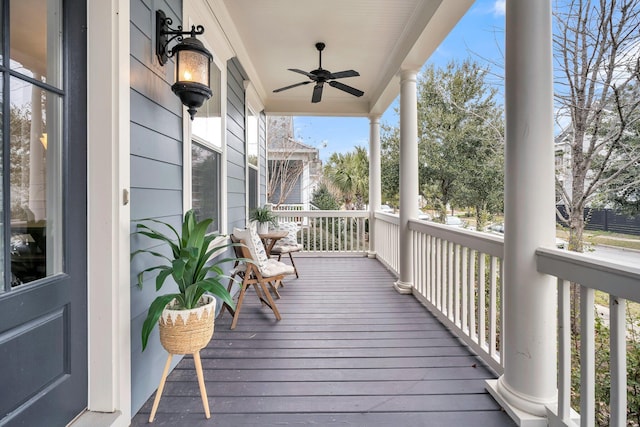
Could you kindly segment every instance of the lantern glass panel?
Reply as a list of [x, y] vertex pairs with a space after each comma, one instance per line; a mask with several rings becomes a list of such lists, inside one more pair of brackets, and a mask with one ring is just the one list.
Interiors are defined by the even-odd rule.
[[181, 82], [194, 82], [202, 84], [209, 87], [209, 58], [204, 54], [198, 51], [190, 50], [179, 50], [177, 56], [177, 64], [178, 72], [176, 81]]

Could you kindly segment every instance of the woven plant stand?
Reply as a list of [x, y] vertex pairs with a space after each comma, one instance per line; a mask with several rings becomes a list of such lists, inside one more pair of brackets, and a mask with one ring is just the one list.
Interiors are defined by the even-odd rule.
[[210, 419], [210, 412], [199, 351], [207, 345], [213, 336], [216, 300], [212, 296], [206, 295], [202, 298], [206, 304], [191, 310], [172, 310], [170, 305], [168, 305], [159, 321], [160, 340], [165, 350], [169, 353], [148, 421], [153, 423], [172, 360], [174, 355], [192, 354], [196, 370], [202, 400], [206, 418]]

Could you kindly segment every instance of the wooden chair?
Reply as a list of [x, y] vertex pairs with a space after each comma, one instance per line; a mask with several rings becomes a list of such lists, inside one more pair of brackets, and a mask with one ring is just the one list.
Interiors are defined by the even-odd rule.
[[[236, 276], [242, 279], [235, 310], [224, 303], [221, 312], [221, 316], [225, 309], [229, 310], [233, 317], [230, 329], [235, 329], [247, 289], [252, 285], [262, 305], [270, 307], [277, 320], [281, 320], [281, 316], [273, 298], [270, 293], [269, 288], [273, 291], [277, 298], [281, 298], [277, 290], [286, 274], [294, 274], [294, 269], [290, 266], [272, 259], [258, 259], [260, 250], [252, 247], [256, 243], [254, 239], [244, 233], [239, 233], [234, 229], [234, 234], [230, 235], [232, 243], [243, 243], [234, 247], [237, 257], [247, 259], [251, 262], [236, 261], [232, 271], [228, 289], [230, 291]], [[256, 233], [257, 241], [262, 245]]]

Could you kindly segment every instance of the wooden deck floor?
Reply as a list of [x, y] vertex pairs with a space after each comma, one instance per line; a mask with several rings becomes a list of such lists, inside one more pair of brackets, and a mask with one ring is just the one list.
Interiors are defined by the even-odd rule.
[[[186, 356], [169, 376], [154, 423], [158, 426], [255, 426], [277, 425], [360, 426], [511, 426], [515, 425], [484, 389], [484, 380], [495, 376], [417, 301], [411, 295], [400, 295], [391, 286], [394, 278], [379, 262], [365, 258], [320, 258], [298, 257], [296, 261], [301, 277], [287, 281], [277, 302], [283, 318], [278, 323], [268, 308], [261, 308], [254, 293], [248, 294], [236, 330], [229, 330], [231, 317], [228, 313], [216, 321], [214, 337], [209, 345], [201, 354], [212, 417], [205, 420], [192, 358]], [[132, 421], [132, 426], [147, 425], [153, 395]]]

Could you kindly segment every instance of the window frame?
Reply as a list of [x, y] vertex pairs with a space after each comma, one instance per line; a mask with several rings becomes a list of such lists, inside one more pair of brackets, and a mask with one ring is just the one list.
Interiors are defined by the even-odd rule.
[[[245, 81], [245, 202], [247, 218], [250, 212], [249, 205], [250, 207], [250, 168], [255, 170], [256, 174], [256, 195], [255, 206], [261, 206], [261, 176], [260, 171], [264, 166], [261, 161], [260, 126], [260, 120], [262, 112], [264, 108], [260, 102], [260, 98], [253, 84], [249, 81]], [[249, 162], [249, 133], [250, 131], [249, 120], [250, 115], [256, 118], [256, 131], [257, 153], [257, 165], [254, 165]]]
[[[223, 234], [227, 233], [227, 216], [226, 212], [227, 206], [225, 195], [227, 186], [226, 165], [227, 158], [226, 153], [226, 116], [227, 112], [226, 103], [227, 92], [226, 88], [227, 82], [227, 70], [223, 63], [223, 59], [218, 56], [205, 37], [200, 39], [213, 55], [212, 70], [214, 65], [219, 70], [219, 84], [220, 90], [213, 93], [212, 96], [218, 96], [220, 104], [220, 134], [215, 136], [219, 144], [214, 141], [210, 141], [198, 135], [193, 134], [192, 123], [188, 114], [183, 114], [183, 206], [185, 212], [193, 207], [193, 173], [192, 169], [193, 141], [202, 146], [215, 152], [219, 155], [220, 165], [217, 172], [218, 176], [218, 198], [217, 202], [218, 210], [216, 233]], [[189, 17], [188, 21], [191, 26], [193, 21]]]
[[221, 233], [222, 215], [222, 208], [221, 204], [222, 198], [222, 176], [221, 172], [222, 166], [222, 150], [210, 143], [193, 135], [189, 142], [189, 173], [190, 177], [189, 182], [189, 189], [190, 209], [193, 208], [193, 166], [192, 162], [193, 154], [193, 148], [194, 142], [206, 149], [210, 150], [218, 156], [218, 166], [215, 172], [218, 176], [217, 187], [217, 214], [215, 218], [215, 224], [218, 226], [211, 232]]

